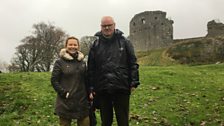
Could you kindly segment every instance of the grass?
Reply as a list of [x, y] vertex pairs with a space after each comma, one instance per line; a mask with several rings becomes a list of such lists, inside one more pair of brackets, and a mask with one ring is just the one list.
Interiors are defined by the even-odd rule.
[[215, 65], [193, 66], [178, 66], [160, 67], [156, 66], [152, 67], [141, 67], [141, 86], [134, 92], [132, 96], [131, 109], [131, 115], [139, 118], [131, 120], [133, 124], [138, 124], [143, 126], [148, 124], [153, 125], [170, 125], [185, 126], [194, 125], [198, 126], [202, 123], [206, 123], [206, 125], [214, 126], [215, 125], [224, 125], [224, 81], [223, 77], [224, 73], [224, 65], [223, 64], [219, 65]]
[[136, 54], [138, 58], [138, 63], [141, 65], [159, 66], [165, 66], [177, 64], [177, 63], [168, 57], [166, 56], [165, 51], [167, 49], [155, 49], [157, 50], [153, 50], [144, 52], [137, 52]]
[[[157, 126], [198, 126], [203, 124], [207, 126], [219, 126], [224, 125], [224, 78], [223, 80], [224, 72], [224, 64], [217, 64], [213, 65], [189, 66], [184, 65], [162, 66], [140, 66], [140, 75], [141, 85], [131, 94], [130, 109], [130, 126], [146, 126], [150, 125]], [[50, 83], [50, 73], [2, 73], [0, 76], [0, 126], [13, 126], [15, 125], [24, 126], [28, 125], [41, 126], [45, 125], [50, 126], [58, 125], [58, 118], [53, 113], [54, 111], [55, 93]], [[98, 123], [100, 126], [99, 115], [99, 111], [97, 111]]]
[[10, 126], [19, 125], [23, 126], [30, 125], [41, 125], [39, 126], [48, 125], [56, 125], [55, 122], [57, 119], [53, 114], [53, 110], [54, 100], [55, 94], [49, 82], [50, 80], [50, 74], [48, 73], [7, 73], [5, 74], [1, 74], [0, 77], [0, 112], [1, 116], [0, 123], [1, 126]]

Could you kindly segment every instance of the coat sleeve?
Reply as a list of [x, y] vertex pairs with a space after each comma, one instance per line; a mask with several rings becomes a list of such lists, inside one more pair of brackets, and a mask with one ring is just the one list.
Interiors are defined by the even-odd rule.
[[130, 41], [126, 40], [126, 42], [127, 56], [129, 67], [129, 72], [131, 85], [130, 83], [131, 88], [132, 87], [136, 87], [140, 84], [139, 79], [139, 72], [138, 68], [139, 70], [139, 65], [137, 63], [137, 59], [135, 55], [134, 48]]
[[88, 95], [89, 93], [89, 81], [87, 71], [87, 64], [86, 66], [87, 63], [85, 61], [85, 67], [84, 74], [85, 88]]
[[66, 92], [60, 84], [60, 80], [62, 73], [61, 67], [59, 61], [60, 60], [57, 60], [54, 65], [51, 78], [51, 83], [54, 89], [58, 94], [60, 96], [64, 98], [67, 92], [67, 90]]
[[94, 79], [96, 66], [95, 65], [95, 60], [93, 59], [95, 59], [94, 55], [95, 57], [94, 53], [94, 49], [93, 45], [90, 49], [88, 56], [87, 70], [88, 80], [88, 84], [89, 92], [92, 92], [94, 89], [95, 82]]

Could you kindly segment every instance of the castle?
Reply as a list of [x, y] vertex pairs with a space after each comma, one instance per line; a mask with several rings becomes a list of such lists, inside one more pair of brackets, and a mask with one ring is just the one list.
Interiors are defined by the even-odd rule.
[[211, 20], [213, 21], [209, 21], [207, 24], [207, 26], [208, 34], [205, 36], [209, 37], [213, 37], [217, 36], [224, 35], [224, 24], [218, 21], [214, 20]]
[[129, 25], [130, 29], [129, 39], [130, 39], [134, 46], [136, 51], [145, 51], [169, 46], [173, 41], [173, 25], [172, 27], [173, 21], [166, 18], [166, 12], [158, 11], [146, 11], [135, 15], [131, 20]]
[[[173, 37], [173, 26], [174, 21], [166, 18], [166, 12], [160, 11], [146, 11], [135, 15], [131, 20], [129, 26], [130, 31], [129, 35], [129, 39], [130, 39], [134, 46], [136, 51], [146, 51], [154, 49], [157, 49], [170, 46], [174, 43], [185, 40], [191, 41], [190, 40], [200, 39], [204, 37], [193, 38], [184, 39], [178, 40], [174, 40]], [[220, 22], [214, 20], [207, 22], [207, 28], [208, 32], [206, 36], [205, 37], [213, 37], [217, 36], [224, 35], [224, 24]]]
[[[167, 18], [166, 17], [166, 12], [160, 11], [146, 11], [135, 15], [131, 20], [129, 26], [130, 31], [129, 35], [129, 39], [130, 39], [134, 46], [136, 51], [148, 51], [154, 49], [164, 48], [168, 47], [173, 44], [176, 43], [183, 41], [199, 40], [205, 37], [191, 38], [178, 39], [174, 40], [173, 37], [173, 25], [174, 21]], [[208, 35], [207, 33], [206, 37], [213, 37], [217, 36], [224, 35], [224, 24], [220, 22], [214, 20], [207, 22]], [[87, 54], [92, 41], [96, 39], [95, 37], [91, 36], [84, 36], [81, 40], [83, 49], [82, 50]]]

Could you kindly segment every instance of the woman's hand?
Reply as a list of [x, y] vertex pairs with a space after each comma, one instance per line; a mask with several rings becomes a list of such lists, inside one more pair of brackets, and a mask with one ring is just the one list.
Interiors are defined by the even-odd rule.
[[93, 100], [95, 93], [96, 92], [91, 92], [89, 95], [89, 99], [92, 100]]

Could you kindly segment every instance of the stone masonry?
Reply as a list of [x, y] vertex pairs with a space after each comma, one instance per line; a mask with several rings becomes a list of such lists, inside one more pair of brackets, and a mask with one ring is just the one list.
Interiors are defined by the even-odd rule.
[[166, 18], [166, 12], [158, 11], [146, 11], [135, 15], [131, 20], [129, 25], [130, 29], [130, 33], [129, 38], [133, 44], [133, 47], [134, 45], [136, 51], [146, 51], [150, 50], [155, 49], [166, 47], [172, 44], [173, 40], [173, 28], [172, 23], [173, 25], [173, 20], [170, 20]]
[[208, 32], [207, 37], [213, 37], [217, 36], [224, 35], [224, 24], [220, 22], [213, 20], [211, 22], [210, 20], [207, 24], [207, 28]]

